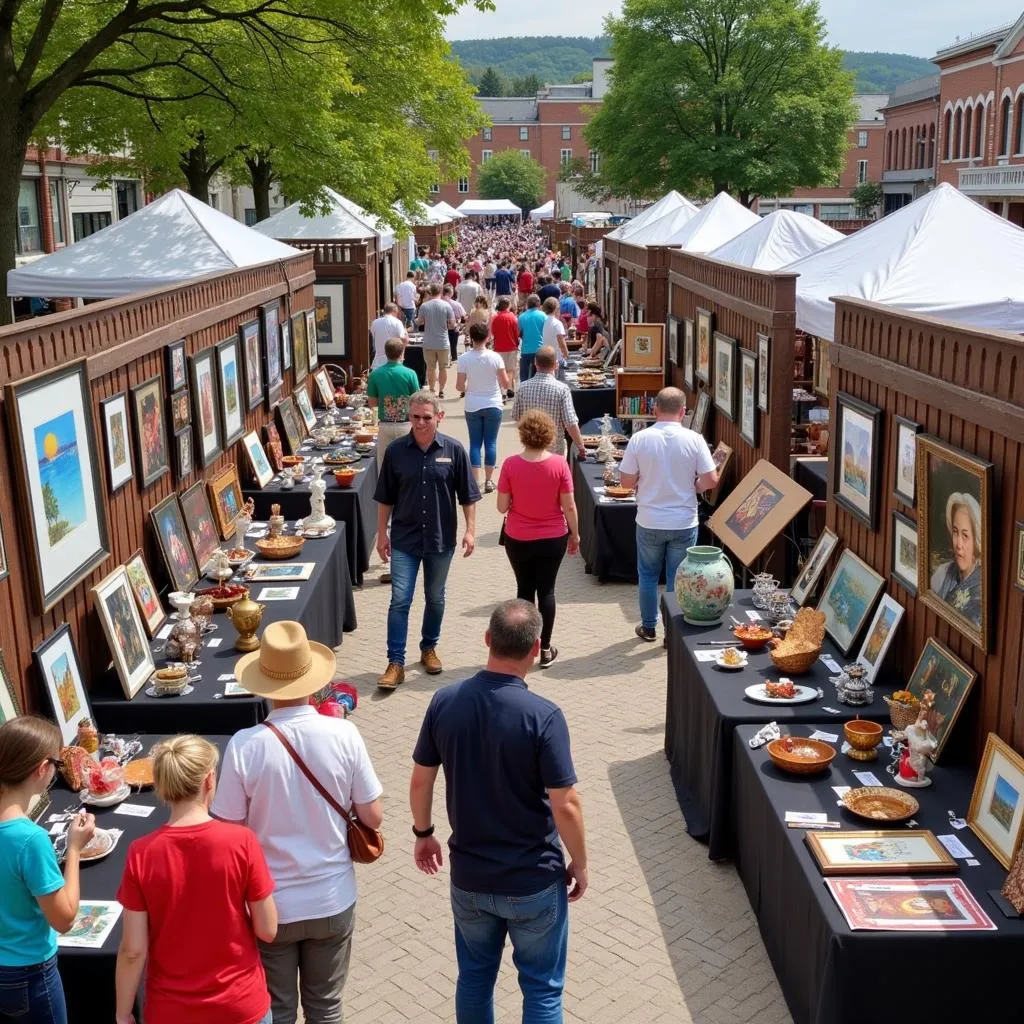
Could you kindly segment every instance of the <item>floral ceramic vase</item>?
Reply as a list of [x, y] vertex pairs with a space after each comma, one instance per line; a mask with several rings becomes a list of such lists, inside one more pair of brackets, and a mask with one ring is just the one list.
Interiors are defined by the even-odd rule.
[[718, 624], [732, 600], [734, 592], [734, 578], [731, 563], [721, 548], [713, 546], [695, 546], [689, 548], [675, 575], [674, 586], [676, 597], [686, 623], [701, 626], [709, 626]]

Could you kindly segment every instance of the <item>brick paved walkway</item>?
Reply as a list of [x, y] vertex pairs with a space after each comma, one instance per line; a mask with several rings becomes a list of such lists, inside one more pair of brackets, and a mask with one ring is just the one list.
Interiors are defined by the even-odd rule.
[[[584, 899], [572, 907], [565, 1021], [583, 1024], [683, 1024], [687, 1022], [780, 1024], [791, 1021], [735, 869], [708, 862], [706, 848], [686, 836], [662, 750], [665, 697], [665, 661], [662, 646], [638, 642], [631, 633], [637, 618], [634, 586], [598, 583], [585, 574], [579, 557], [564, 560], [558, 583], [558, 614], [554, 639], [562, 654], [553, 668], [530, 675], [530, 686], [561, 705], [569, 722], [587, 829], [591, 886]], [[372, 567], [356, 600], [360, 627], [339, 649], [339, 665], [361, 691], [356, 718], [383, 784], [387, 853], [377, 864], [358, 868], [357, 930], [345, 1002], [347, 1024], [454, 1021], [455, 966], [447, 871], [430, 879], [414, 870], [407, 793], [412, 748], [427, 703], [435, 688], [473, 673], [485, 661], [484, 629], [494, 603], [514, 593], [514, 578], [497, 540], [500, 521], [492, 495], [478, 505], [477, 553], [452, 563], [441, 646], [445, 674], [430, 678], [413, 666], [404, 685], [391, 695], [378, 695], [373, 681], [385, 666], [384, 625], [390, 589], [377, 581], [379, 566]], [[498, 1021], [519, 1021], [521, 1002], [508, 950], [496, 992]], [[448, 400], [446, 431], [466, 439], [461, 402]], [[414, 661], [423, 601], [420, 594], [412, 609], [409, 658]], [[441, 779], [433, 814], [443, 843], [448, 837]], [[513, 423], [502, 425], [499, 455], [519, 450]]]

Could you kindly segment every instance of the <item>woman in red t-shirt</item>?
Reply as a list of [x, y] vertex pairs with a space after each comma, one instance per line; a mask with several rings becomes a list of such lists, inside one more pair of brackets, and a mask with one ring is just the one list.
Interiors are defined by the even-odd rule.
[[510, 311], [511, 299], [507, 295], [497, 298], [496, 311], [490, 322], [491, 333], [493, 341], [493, 350], [501, 356], [505, 369], [509, 376], [510, 387], [506, 392], [506, 398], [514, 397], [514, 390], [518, 385], [520, 331], [517, 317]]
[[559, 651], [551, 644], [556, 607], [555, 584], [560, 565], [566, 552], [574, 556], [579, 550], [578, 516], [574, 500], [572, 480], [565, 458], [547, 450], [554, 443], [556, 427], [550, 416], [538, 409], [531, 409], [518, 420], [519, 437], [524, 449], [522, 454], [504, 459], [499, 477], [497, 504], [498, 512], [507, 514], [503, 529], [505, 549], [517, 580], [517, 597], [537, 604], [542, 618], [540, 668], [547, 668], [556, 660]]
[[208, 811], [216, 788], [217, 748], [201, 737], [183, 734], [161, 742], [153, 750], [155, 789], [170, 808], [169, 824], [132, 843], [117, 898], [124, 908], [123, 935], [116, 962], [116, 1024], [134, 1024], [133, 1008], [144, 968], [146, 972], [144, 1019], [149, 1024], [271, 1024], [270, 999], [256, 939], [271, 943], [277, 933], [277, 913], [272, 894], [274, 885], [256, 836], [245, 827], [212, 819]]
[[533, 291], [535, 280], [534, 274], [530, 271], [525, 263], [520, 263], [518, 270], [517, 281], [517, 288], [519, 295], [519, 305], [521, 309], [525, 309], [526, 305], [526, 299]]

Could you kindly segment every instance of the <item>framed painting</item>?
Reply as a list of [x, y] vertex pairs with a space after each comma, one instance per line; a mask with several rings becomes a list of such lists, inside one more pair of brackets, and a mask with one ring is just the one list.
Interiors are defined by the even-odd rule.
[[869, 683], [873, 682], [886, 656], [904, 613], [904, 607], [888, 594], [883, 594], [856, 660], [866, 671], [866, 677]]
[[694, 374], [695, 358], [694, 323], [692, 319], [687, 318], [683, 322], [684, 332], [683, 355], [683, 371], [684, 383], [687, 388], [692, 390], [695, 386]]
[[1012, 563], [1014, 584], [1019, 589], [1024, 590], [1024, 522], [1016, 522], [1013, 536]]
[[759, 332], [756, 336], [758, 368], [757, 405], [762, 412], [769, 412], [769, 375], [770, 337]]
[[126, 561], [125, 568], [131, 589], [143, 621], [150, 637], [154, 637], [167, 619], [167, 615], [160, 602], [158, 593], [145, 562], [141, 548]]
[[863, 402], [851, 395], [841, 392], [837, 396], [837, 416], [833, 490], [832, 498], [871, 530], [876, 530], [878, 525], [881, 457], [880, 433], [883, 413], [881, 409]]
[[9, 564], [6, 552], [5, 544], [3, 536], [2, 523], [0, 523], [0, 581], [9, 577]]
[[813, 592], [821, 576], [839, 541], [838, 535], [826, 526], [820, 534], [810, 555], [797, 576], [791, 588], [791, 599], [801, 608]]
[[815, 353], [812, 389], [815, 394], [826, 400], [829, 396], [831, 366], [829, 358], [829, 342], [821, 338], [815, 338]]
[[246, 454], [251, 475], [253, 479], [262, 490], [273, 478], [274, 472], [257, 434], [254, 430], [244, 435], [242, 440], [242, 444]]
[[696, 378], [706, 384], [710, 384], [710, 372], [712, 347], [713, 313], [707, 309], [697, 308], [696, 313]]
[[632, 322], [625, 325], [622, 350], [622, 366], [628, 369], [652, 369], [661, 370], [664, 365], [664, 343], [665, 325]]
[[131, 401], [134, 415], [135, 441], [139, 465], [139, 474], [142, 487], [148, 487], [170, 471], [170, 452], [166, 427], [162, 378], [157, 376], [131, 389]]
[[891, 932], [945, 933], [967, 931], [995, 931], [996, 927], [963, 881], [956, 878], [926, 879], [904, 878], [826, 878], [825, 883], [839, 907], [851, 930], [875, 930]]
[[1021, 847], [1024, 836], [1024, 758], [994, 733], [989, 733], [967, 816], [967, 820], [970, 827], [1004, 868], [1009, 870]]
[[328, 408], [334, 404], [334, 390], [331, 384], [330, 378], [326, 368], [322, 367], [314, 373], [314, 379], [320, 399], [323, 405]]
[[173, 393], [170, 398], [171, 419], [172, 431], [175, 434], [191, 423], [191, 402], [189, 389], [185, 387]]
[[8, 673], [2, 649], [0, 652], [0, 690], [0, 725], [17, 717], [21, 714], [21, 708], [12, 681]]
[[318, 366], [318, 333], [316, 313], [316, 309], [312, 308], [305, 311], [306, 337], [306, 346], [308, 358], [308, 368], [310, 372]]
[[182, 515], [177, 495], [172, 493], [150, 510], [150, 516], [171, 585], [178, 591], [188, 591], [198, 580], [199, 574], [191, 548], [187, 530]]
[[917, 596], [919, 546], [917, 525], [909, 518], [894, 510], [892, 514], [893, 527], [892, 538], [891, 573], [894, 580], [912, 596]]
[[733, 422], [736, 418], [736, 398], [735, 394], [737, 341], [716, 331], [713, 340], [713, 392], [715, 408]]
[[309, 369], [307, 342], [306, 315], [304, 311], [291, 315], [291, 332], [293, 351], [293, 367], [295, 384], [299, 383], [307, 377]]
[[811, 492], [803, 488], [790, 477], [766, 460], [761, 459], [720, 504], [708, 522], [712, 532], [722, 540], [743, 564], [749, 566], [812, 498]]
[[928, 638], [906, 688], [920, 701], [928, 691], [934, 695], [934, 704], [928, 715], [928, 727], [937, 740], [936, 750], [930, 757], [936, 763], [946, 744], [951, 730], [976, 679], [976, 673], [934, 638]]
[[234, 466], [227, 466], [216, 474], [208, 483], [212, 509], [222, 540], [229, 540], [235, 532], [235, 520], [241, 511], [243, 502], [237, 471]]
[[290, 318], [286, 316], [280, 319], [281, 350], [282, 356], [282, 367], [284, 371], [292, 369], [293, 354], [292, 331], [292, 322]]
[[724, 442], [720, 441], [712, 453], [712, 457], [719, 474], [719, 479], [717, 485], [703, 494], [704, 500], [711, 505], [715, 505], [723, 487], [733, 454], [733, 449]]
[[91, 590], [93, 603], [99, 617], [125, 697], [131, 700], [155, 671], [154, 656], [124, 567], [120, 566]]
[[699, 433], [703, 434], [706, 427], [709, 413], [712, 405], [710, 392], [706, 389], [701, 389], [698, 393], [691, 424], [691, 429]]
[[199, 481], [180, 495], [180, 506], [198, 568], [202, 572], [218, 547], [220, 542], [205, 488], [204, 483]]
[[280, 427], [280, 431], [286, 442], [290, 454], [294, 455], [298, 454], [304, 435], [304, 429], [293, 399], [290, 395], [281, 400], [276, 409], [276, 414]]
[[174, 438], [175, 465], [176, 479], [180, 483], [194, 472], [194, 459], [193, 436], [192, 427], [188, 426], [177, 432]]
[[129, 427], [127, 392], [123, 391], [100, 402], [101, 417], [103, 422], [110, 493], [115, 493], [123, 486], [132, 480], [134, 475]]
[[293, 389], [292, 396], [307, 433], [311, 432], [316, 425], [316, 417], [309, 396], [309, 394], [305, 386], [300, 386]]
[[937, 873], [956, 872], [957, 863], [932, 833], [926, 830], [893, 831], [807, 832], [804, 840], [822, 875], [865, 875]]
[[244, 432], [244, 412], [241, 393], [241, 365], [238, 339], [233, 337], [217, 344], [218, 370], [218, 379], [220, 399], [220, 412], [223, 446], [226, 448], [240, 438]]
[[922, 434], [917, 437], [917, 487], [919, 498], [918, 521], [918, 590], [920, 599], [983, 650], [989, 650], [989, 623], [991, 599], [991, 502], [993, 475], [992, 464], [946, 444], [932, 436]]
[[670, 365], [679, 365], [679, 320], [674, 317], [669, 317], [668, 326], [668, 360]]
[[273, 409], [280, 396], [283, 386], [283, 373], [280, 322], [280, 305], [278, 300], [264, 304], [260, 309], [262, 323], [265, 390], [267, 409]]
[[33, 650], [33, 659], [38, 671], [56, 723], [60, 731], [63, 745], [70, 745], [76, 742], [79, 721], [84, 718], [93, 718], [83, 681], [81, 667], [69, 626], [65, 623]]
[[6, 386], [5, 395], [20, 509], [25, 521], [25, 551], [38, 610], [46, 612], [109, 556], [107, 525], [98, 452], [94, 431], [89, 380], [85, 359]]
[[186, 385], [188, 380], [185, 341], [179, 340], [166, 345], [166, 367], [168, 390], [172, 392], [179, 390]]
[[348, 286], [347, 282], [338, 281], [327, 283], [314, 283], [314, 302], [316, 333], [316, 348], [319, 356], [327, 356], [335, 360], [347, 358], [348, 352]]
[[242, 324], [239, 328], [239, 339], [245, 367], [245, 399], [247, 408], [251, 410], [262, 403], [264, 396], [263, 371], [260, 336], [260, 325], [258, 320], [252, 320]]
[[753, 352], [741, 348], [740, 359], [739, 434], [741, 438], [754, 448], [758, 442], [757, 423], [757, 355]]
[[883, 578], [850, 550], [846, 549], [841, 554], [837, 565], [826, 586], [817, 608], [824, 613], [826, 633], [830, 636], [845, 656], [849, 654], [857, 637], [866, 623], [884, 583]]
[[912, 508], [916, 505], [916, 467], [917, 435], [922, 429], [920, 424], [902, 417], [894, 417], [896, 426], [895, 435], [895, 472], [894, 495], [900, 502]]
[[194, 412], [196, 450], [199, 463], [203, 466], [209, 465], [223, 450], [218, 411], [218, 396], [216, 358], [215, 348], [211, 346], [190, 358], [191, 384]]
[[1001, 889], [1001, 896], [1008, 901], [1019, 914], [1024, 915], [1024, 851], [1019, 851]]

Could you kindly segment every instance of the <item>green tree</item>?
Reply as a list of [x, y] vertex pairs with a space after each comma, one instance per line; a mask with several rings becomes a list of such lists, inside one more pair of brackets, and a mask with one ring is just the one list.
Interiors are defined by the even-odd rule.
[[505, 93], [504, 77], [497, 72], [492, 67], [488, 66], [480, 78], [477, 88], [477, 95], [481, 97], [502, 97]]
[[51, 484], [47, 482], [42, 486], [42, 493], [44, 509], [44, 514], [48, 524], [56, 524], [60, 517], [59, 504]]
[[541, 87], [541, 81], [535, 73], [522, 76], [518, 76], [511, 79], [507, 92], [508, 95], [519, 97], [534, 97]]
[[612, 197], [612, 192], [600, 174], [596, 174], [591, 171], [589, 161], [582, 157], [577, 157], [560, 167], [557, 181], [571, 184], [574, 190], [582, 197], [594, 202], [601, 203], [605, 202]]
[[858, 217], [864, 219], [873, 218], [883, 199], [883, 190], [879, 183], [866, 181], [858, 185], [850, 192], [850, 196], [855, 202]]
[[606, 101], [583, 130], [589, 144], [602, 153], [602, 176], [618, 196], [656, 195], [673, 188], [695, 195], [729, 191], [748, 204], [759, 195], [785, 194], [798, 186], [815, 186], [835, 179], [845, 163], [846, 132], [856, 113], [852, 101], [852, 76], [842, 71], [841, 54], [825, 44], [825, 27], [816, 0], [625, 0], [621, 17], [607, 19], [615, 63]]
[[477, 186], [482, 197], [489, 199], [508, 199], [527, 213], [541, 204], [546, 191], [546, 171], [540, 164], [516, 150], [506, 150], [496, 154], [477, 168]]

